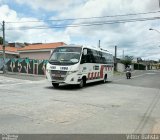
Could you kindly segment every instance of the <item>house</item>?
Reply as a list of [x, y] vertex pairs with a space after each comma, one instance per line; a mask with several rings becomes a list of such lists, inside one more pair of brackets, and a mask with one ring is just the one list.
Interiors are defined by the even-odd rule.
[[48, 60], [52, 51], [56, 48], [60, 46], [62, 46], [66, 45], [65, 43], [61, 42], [55, 42], [57, 43], [53, 43], [37, 44], [33, 44], [26, 46], [22, 48], [19, 48], [18, 50], [20, 58], [25, 58], [27, 57], [31, 59], [46, 59]]
[[[17, 50], [18, 50], [18, 48], [7, 46], [5, 48], [5, 57], [8, 58], [18, 58], [19, 56], [19, 54]], [[3, 58], [3, 48], [1, 44], [0, 47], [0, 58]]]
[[[9, 43], [8, 46], [5, 47], [5, 50], [6, 58], [21, 58], [38, 59], [46, 59], [48, 60], [52, 51], [56, 48], [60, 46], [62, 46], [67, 45], [63, 42], [56, 42], [54, 43], [49, 43], [41, 44], [43, 43], [28, 44], [24, 43], [26, 44], [14, 43]], [[4, 47], [0, 46], [0, 56], [2, 59], [3, 55], [3, 48]]]

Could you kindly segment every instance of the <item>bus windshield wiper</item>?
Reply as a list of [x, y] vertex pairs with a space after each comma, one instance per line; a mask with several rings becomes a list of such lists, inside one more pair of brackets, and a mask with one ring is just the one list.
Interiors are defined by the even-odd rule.
[[52, 64], [61, 64], [61, 62], [57, 60], [50, 60], [48, 61]]
[[48, 60], [51, 62], [59, 62], [61, 61], [50, 59], [52, 60]]
[[69, 62], [70, 60], [61, 59], [60, 62], [64, 62], [62, 61], [66, 62]]

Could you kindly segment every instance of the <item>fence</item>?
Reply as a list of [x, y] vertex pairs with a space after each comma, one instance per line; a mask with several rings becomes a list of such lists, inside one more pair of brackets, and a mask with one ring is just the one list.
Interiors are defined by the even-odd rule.
[[134, 69], [137, 70], [146, 70], [146, 66], [142, 64], [134, 64]]
[[[45, 75], [46, 67], [47, 62], [48, 64], [48, 60], [37, 60], [26, 58], [25, 59], [19, 58], [6, 58], [5, 62], [7, 70], [7, 71], [12, 72], [25, 73], [30, 74]], [[0, 70], [3, 70], [3, 58], [0, 58]]]

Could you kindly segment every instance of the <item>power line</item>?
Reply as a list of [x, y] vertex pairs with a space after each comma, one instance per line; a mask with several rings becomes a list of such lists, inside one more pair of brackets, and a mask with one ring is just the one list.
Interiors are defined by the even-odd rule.
[[36, 29], [45, 29], [56, 28], [60, 28], [73, 27], [88, 26], [95, 26], [109, 24], [113, 24], [124, 23], [131, 22], [144, 21], [155, 20], [160, 19], [160, 17], [150, 17], [148, 18], [137, 18], [133, 19], [117, 20], [113, 20], [105, 21], [97, 22], [83, 23], [75, 24], [65, 25], [61, 25], [47, 26], [49, 27], [43, 26], [28, 27], [14, 28], [9, 28], [5, 30], [21, 30]]
[[89, 19], [99, 19], [97, 18], [101, 19], [99, 18], [113, 17], [120, 17], [127, 16], [142, 15], [151, 14], [160, 13], [160, 11], [151, 11], [153, 12], [149, 12], [137, 13], [123, 14], [117, 15], [103, 16], [95, 17], [91, 17], [77, 18], [62, 19], [59, 19], [55, 20], [57, 19], [53, 20], [45, 20], [31, 21], [21, 21], [13, 22], [9, 21], [5, 23], [19, 23], [34, 22], [38, 22], [53, 21], [67, 21], [74, 20]]

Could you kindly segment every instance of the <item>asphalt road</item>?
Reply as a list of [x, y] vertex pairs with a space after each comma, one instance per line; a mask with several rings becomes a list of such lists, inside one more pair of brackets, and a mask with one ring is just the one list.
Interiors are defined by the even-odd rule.
[[14, 75], [6, 75], [0, 74], [0, 133], [27, 133], [25, 134], [34, 133], [46, 133], [81, 134], [79, 133], [88, 134], [95, 134], [136, 133], [160, 133], [160, 71], [134, 71], [132, 78], [133, 79], [127, 80], [124, 75], [118, 75], [114, 76], [113, 81], [105, 84], [97, 83], [87, 85], [85, 88], [81, 89], [71, 86], [63, 86], [57, 89], [54, 89], [49, 82], [42, 77], [33, 77]]

